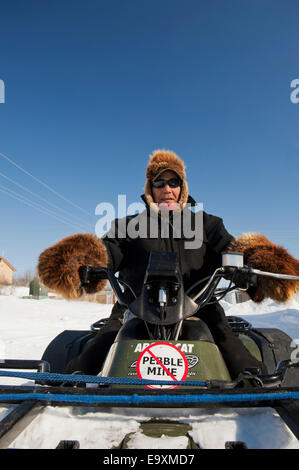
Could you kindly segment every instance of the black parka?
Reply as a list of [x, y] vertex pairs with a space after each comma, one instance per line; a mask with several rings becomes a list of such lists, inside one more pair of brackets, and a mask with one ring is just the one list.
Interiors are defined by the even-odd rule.
[[[193, 240], [185, 237], [183, 229], [178, 232], [173, 221], [173, 213], [170, 211], [169, 224], [169, 236], [163, 236], [161, 216], [158, 216], [158, 223], [157, 236], [151, 236], [131, 238], [128, 232], [129, 223], [138, 225], [137, 215], [130, 215], [123, 219], [115, 219], [112, 228], [103, 238], [109, 257], [109, 268], [114, 272], [119, 272], [119, 276], [130, 284], [137, 295], [140, 294], [151, 250], [156, 251], [178, 252], [185, 291], [198, 281], [212, 274], [217, 267], [221, 266], [221, 253], [232, 240], [233, 236], [228, 233], [224, 226], [222, 219], [204, 212], [201, 213], [202, 227], [201, 235], [202, 241], [200, 248], [186, 248], [186, 242]], [[196, 205], [194, 199], [189, 196], [188, 205], [181, 215], [181, 221], [184, 212], [188, 211], [192, 229], [195, 229], [195, 217], [200, 217], [199, 213], [193, 212], [191, 208]], [[148, 230], [153, 219], [147, 203], [145, 211], [140, 215], [146, 219]], [[127, 290], [126, 295], [130, 295]], [[146, 202], [143, 195], [142, 199]]]

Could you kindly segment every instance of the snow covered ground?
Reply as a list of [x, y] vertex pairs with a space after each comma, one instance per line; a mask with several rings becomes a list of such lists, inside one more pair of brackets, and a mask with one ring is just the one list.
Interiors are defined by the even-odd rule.
[[[140, 431], [140, 423], [154, 417], [176, 419], [191, 426], [190, 435], [201, 448], [212, 449], [223, 449], [226, 441], [245, 441], [248, 447], [254, 449], [299, 449], [299, 442], [272, 409], [262, 408], [248, 410], [224, 409], [197, 410], [193, 409], [167, 410], [126, 409], [120, 408], [104, 409], [100, 412], [95, 412], [89, 408], [70, 407], [66, 408], [45, 407], [26, 429], [10, 444], [10, 448], [32, 449], [43, 448], [54, 449], [60, 440], [79, 440], [81, 449], [109, 449], [118, 445], [127, 433], [133, 432], [129, 447], [136, 449], [182, 449], [186, 444], [186, 437], [175, 438], [165, 437], [158, 439], [144, 437]], [[88, 329], [91, 324], [101, 318], [108, 317], [112, 306], [94, 303], [59, 300], [50, 298], [41, 300], [23, 299], [23, 295], [28, 295], [28, 288], [16, 288], [12, 293], [9, 288], [0, 297], [0, 357], [12, 358], [40, 359], [46, 347], [55, 336], [65, 329]], [[227, 314], [242, 316], [256, 327], [276, 327], [283, 330], [298, 342], [299, 334], [299, 297], [286, 304], [277, 304], [269, 300], [258, 306], [250, 301], [236, 305], [222, 302]], [[0, 384], [17, 383], [29, 383], [21, 379], [0, 378]], [[0, 409], [0, 420], [7, 414], [9, 408], [3, 405]]]

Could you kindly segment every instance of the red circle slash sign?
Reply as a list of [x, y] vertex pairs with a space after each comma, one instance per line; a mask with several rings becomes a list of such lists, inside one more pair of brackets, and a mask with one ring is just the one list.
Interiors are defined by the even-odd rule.
[[[158, 342], [152, 344], [145, 348], [143, 352], [139, 356], [136, 366], [137, 374], [139, 378], [144, 379], [163, 380], [182, 381], [186, 378], [188, 371], [188, 362], [182, 351], [176, 346], [170, 343], [164, 342]], [[173, 389], [178, 387], [178, 385], [145, 385], [149, 388], [164, 388]]]

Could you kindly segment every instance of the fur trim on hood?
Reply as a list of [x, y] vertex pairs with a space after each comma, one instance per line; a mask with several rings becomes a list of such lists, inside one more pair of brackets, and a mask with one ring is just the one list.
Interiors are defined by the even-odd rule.
[[164, 171], [169, 170], [174, 171], [179, 177], [182, 181], [182, 185], [181, 190], [179, 201], [182, 210], [188, 199], [188, 185], [187, 185], [185, 169], [186, 167], [183, 161], [180, 157], [173, 152], [169, 150], [155, 150], [150, 157], [150, 161], [147, 167], [146, 172], [146, 181], [144, 189], [145, 198], [148, 205], [155, 204], [152, 193], [151, 182], [159, 177]]

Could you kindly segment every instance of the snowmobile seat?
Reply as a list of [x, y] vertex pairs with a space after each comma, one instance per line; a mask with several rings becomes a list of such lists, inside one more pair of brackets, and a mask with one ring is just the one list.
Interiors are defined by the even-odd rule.
[[269, 373], [274, 373], [279, 362], [290, 359], [292, 354], [294, 350], [294, 344], [292, 338], [281, 330], [274, 328], [251, 328], [247, 333], [248, 336], [253, 339], [258, 346], [260, 350], [264, 364], [267, 366]]
[[63, 373], [66, 365], [71, 359], [80, 354], [89, 341], [90, 341], [95, 337], [96, 333], [89, 330], [65, 330], [52, 340], [46, 349], [41, 359], [48, 361], [50, 365], [50, 372]]
[[[205, 323], [201, 320], [195, 319], [197, 320], [187, 320], [183, 321], [182, 332], [179, 339], [187, 341], [196, 341], [200, 340], [215, 343], [209, 329]], [[138, 318], [134, 317], [127, 321], [122, 327], [117, 335], [115, 341], [141, 339], [149, 339], [148, 331], [144, 322]]]
[[199, 340], [214, 343], [214, 340], [209, 328], [208, 327], [205, 322], [197, 318], [193, 319], [191, 318], [183, 322], [182, 331], [180, 338], [187, 341], [197, 341]]

